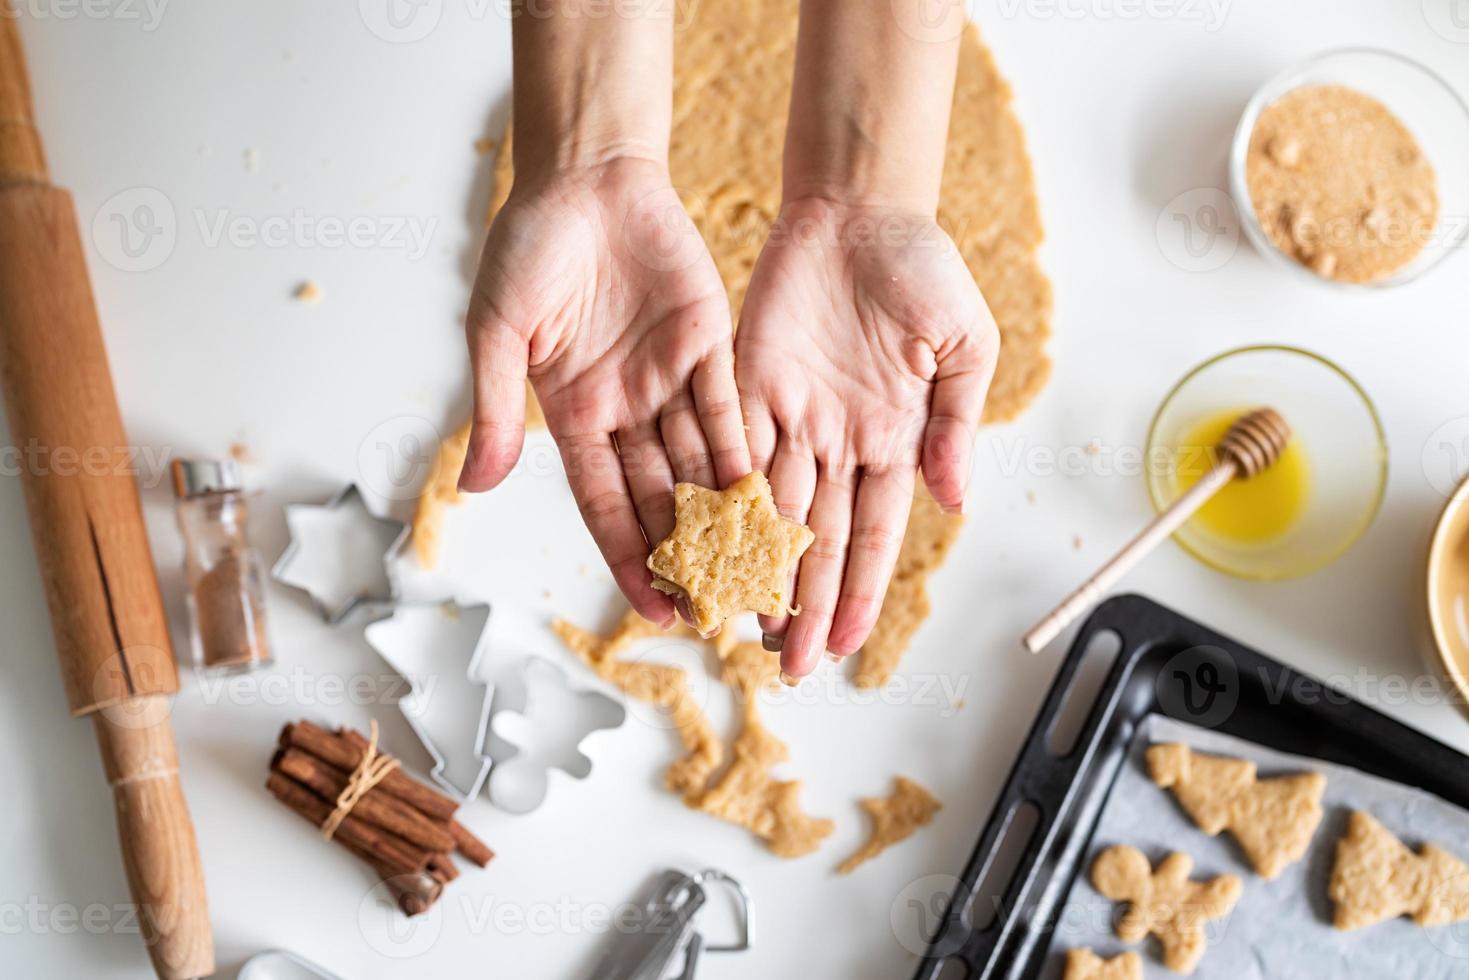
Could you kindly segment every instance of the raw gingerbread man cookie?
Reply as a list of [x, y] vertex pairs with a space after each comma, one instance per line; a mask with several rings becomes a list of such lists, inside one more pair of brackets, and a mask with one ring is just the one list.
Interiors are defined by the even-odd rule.
[[1142, 960], [1137, 953], [1128, 950], [1106, 961], [1089, 949], [1077, 948], [1068, 951], [1065, 972], [1062, 980], [1143, 980]]
[[1359, 810], [1351, 814], [1346, 836], [1339, 840], [1328, 892], [1335, 906], [1334, 923], [1337, 929], [1350, 930], [1408, 915], [1420, 926], [1440, 926], [1469, 919], [1469, 865], [1433, 844], [1422, 845], [1421, 854], [1415, 854], [1372, 816]]
[[1226, 829], [1235, 837], [1256, 871], [1266, 879], [1274, 879], [1287, 866], [1303, 856], [1323, 816], [1321, 800], [1326, 784], [1324, 775], [1310, 772], [1258, 780], [1256, 765], [1251, 761], [1195, 753], [1186, 744], [1170, 743], [1151, 746], [1146, 753], [1151, 777], [1158, 786], [1171, 789], [1183, 808], [1206, 835], [1215, 836]]
[[705, 637], [714, 634], [731, 615], [747, 610], [773, 616], [789, 610], [788, 585], [795, 565], [815, 538], [807, 527], [782, 517], [777, 510], [767, 478], [757, 470], [720, 492], [685, 482], [675, 485], [675, 528], [653, 551], [646, 564], [655, 576], [653, 586], [663, 592], [687, 597], [696, 630]]
[[1146, 856], [1134, 847], [1118, 845], [1102, 851], [1092, 866], [1092, 883], [1107, 899], [1130, 903], [1116, 924], [1117, 935], [1126, 943], [1137, 943], [1151, 933], [1157, 936], [1163, 947], [1163, 963], [1171, 970], [1185, 975], [1193, 972], [1207, 948], [1204, 922], [1229, 914], [1243, 889], [1239, 878], [1225, 874], [1202, 883], [1188, 880], [1194, 861], [1186, 854], [1173, 852], [1153, 870]]

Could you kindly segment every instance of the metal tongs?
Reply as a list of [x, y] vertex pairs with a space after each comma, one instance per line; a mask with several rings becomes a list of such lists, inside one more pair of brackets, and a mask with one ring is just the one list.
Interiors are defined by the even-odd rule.
[[[753, 946], [753, 902], [747, 890], [736, 879], [720, 871], [707, 869], [693, 874], [670, 870], [661, 873], [642, 907], [645, 914], [639, 928], [621, 933], [618, 943], [596, 968], [590, 980], [692, 980], [701, 953], [742, 952]], [[705, 945], [702, 936], [694, 927], [694, 917], [706, 901], [705, 882], [722, 882], [735, 893], [739, 903], [742, 935], [738, 943], [722, 945]], [[682, 958], [682, 967], [676, 975], [670, 973]]]

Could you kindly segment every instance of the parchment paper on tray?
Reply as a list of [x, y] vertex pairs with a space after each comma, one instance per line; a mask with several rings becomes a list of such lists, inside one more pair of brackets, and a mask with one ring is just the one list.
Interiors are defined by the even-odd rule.
[[[1142, 724], [1106, 803], [1086, 859], [1057, 924], [1045, 977], [1060, 977], [1067, 948], [1085, 945], [1108, 957], [1126, 948], [1111, 931], [1116, 905], [1098, 894], [1088, 881], [1091, 863], [1102, 849], [1116, 843], [1137, 846], [1155, 863], [1174, 849], [1195, 858], [1195, 880], [1229, 872], [1241, 878], [1245, 889], [1231, 916], [1207, 924], [1209, 948], [1193, 977], [1203, 980], [1441, 980], [1469, 977], [1469, 924], [1423, 929], [1406, 917], [1345, 933], [1333, 928], [1328, 886], [1337, 842], [1353, 809], [1367, 810], [1411, 848], [1430, 841], [1462, 857], [1469, 856], [1469, 813], [1424, 791], [1316, 759], [1273, 751], [1257, 744], [1154, 715]], [[1151, 783], [1144, 756], [1147, 748], [1157, 742], [1181, 742], [1201, 752], [1253, 760], [1262, 778], [1314, 769], [1327, 777], [1323, 820], [1304, 858], [1270, 882], [1256, 875], [1228, 832], [1212, 839], [1197, 828], [1168, 791]], [[1162, 966], [1153, 938], [1139, 946], [1148, 978], [1174, 976]]]

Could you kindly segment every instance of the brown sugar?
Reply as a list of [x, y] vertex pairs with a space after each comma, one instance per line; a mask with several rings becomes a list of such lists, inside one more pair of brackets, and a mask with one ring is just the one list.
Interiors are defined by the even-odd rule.
[[1261, 112], [1251, 135], [1246, 162], [1246, 179], [1253, 209], [1268, 237], [1282, 251], [1322, 277], [1345, 282], [1366, 283], [1382, 279], [1413, 261], [1425, 247], [1437, 225], [1439, 205], [1434, 171], [1411, 132], [1384, 104], [1344, 85], [1314, 85], [1295, 88]]

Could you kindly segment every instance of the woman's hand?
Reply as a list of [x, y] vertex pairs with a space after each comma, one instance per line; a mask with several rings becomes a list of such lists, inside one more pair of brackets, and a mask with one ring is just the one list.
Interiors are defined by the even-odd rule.
[[727, 295], [708, 251], [670, 186], [665, 165], [650, 158], [622, 157], [538, 179], [519, 181], [489, 230], [466, 326], [474, 374], [474, 426], [460, 487], [470, 491], [489, 490], [506, 477], [521, 453], [524, 428], [524, 382], [528, 373], [558, 447], [578, 506], [619, 587], [639, 614], [660, 625], [671, 626], [675, 613], [671, 598], [653, 589], [645, 562], [652, 544], [673, 528], [673, 483], [678, 480], [719, 488], [750, 472], [750, 463], [732, 368], [732, 333]]
[[952, 512], [962, 509], [975, 435], [998, 351], [998, 332], [976, 284], [951, 240], [924, 211], [843, 205], [810, 197], [786, 203], [753, 274], [736, 338], [736, 372], [754, 464], [768, 474], [781, 513], [810, 525], [817, 537], [800, 565], [795, 593], [800, 615], [761, 620], [771, 640], [783, 636], [782, 669], [797, 678], [810, 672], [826, 648], [843, 657], [860, 648], [876, 619], [901, 544], [919, 467], [937, 503]]

